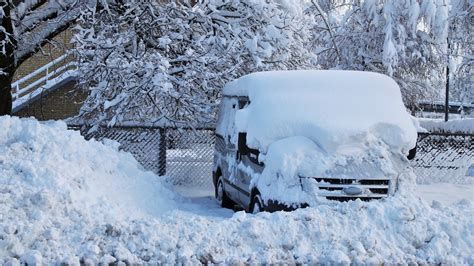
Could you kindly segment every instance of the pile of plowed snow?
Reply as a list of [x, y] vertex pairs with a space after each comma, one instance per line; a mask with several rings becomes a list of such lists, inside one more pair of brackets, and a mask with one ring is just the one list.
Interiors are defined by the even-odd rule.
[[59, 264], [136, 263], [198, 264], [203, 263], [325, 263], [388, 264], [413, 263], [474, 264], [474, 205], [466, 199], [448, 207], [436, 201], [431, 206], [414, 195], [412, 188], [414, 181], [409, 174], [400, 182], [400, 188], [394, 197], [384, 200], [367, 202], [325, 203], [313, 208], [300, 209], [293, 212], [263, 213], [253, 215], [244, 213], [218, 212], [214, 203], [202, 205], [184, 203], [153, 174], [143, 171], [131, 155], [117, 150], [116, 144], [86, 141], [76, 132], [66, 130], [66, 125], [59, 122], [41, 124], [34, 120], [0, 117], [0, 228], [0, 264], [24, 262], [29, 263]]
[[[54, 259], [62, 259], [63, 248], [76, 238], [84, 235], [87, 231], [94, 230], [90, 225], [96, 223], [109, 223], [131, 217], [139, 218], [159, 215], [167, 211], [175, 208], [174, 193], [168, 190], [153, 173], [145, 171], [129, 153], [119, 152], [117, 143], [110, 142], [103, 144], [93, 140], [87, 141], [77, 132], [67, 130], [67, 126], [62, 122], [50, 122], [42, 124], [32, 119], [20, 119], [12, 117], [0, 117], [0, 221], [0, 260], [9, 256], [20, 257], [27, 262], [32, 262], [37, 257], [45, 256]], [[42, 255], [28, 249], [42, 249]]]

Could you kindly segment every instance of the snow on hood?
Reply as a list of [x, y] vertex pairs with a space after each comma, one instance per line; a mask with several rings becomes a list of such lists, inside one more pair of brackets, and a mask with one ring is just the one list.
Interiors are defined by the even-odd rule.
[[415, 146], [417, 133], [410, 116], [406, 111], [402, 101], [400, 90], [394, 80], [387, 76], [370, 72], [346, 71], [288, 71], [264, 72], [249, 74], [230, 83], [224, 88], [224, 95], [248, 96], [251, 103], [244, 109], [237, 111], [236, 118], [237, 131], [247, 132], [247, 139], [249, 146], [265, 152], [270, 144], [278, 140], [294, 136], [305, 136], [316, 143], [327, 152], [335, 152], [338, 146], [360, 140], [360, 136], [370, 134], [383, 140], [394, 149], [406, 154], [408, 150]]
[[253, 175], [250, 187], [257, 186], [264, 200], [277, 200], [288, 205], [306, 203], [316, 207], [322, 199], [317, 197], [318, 191], [313, 177], [324, 178], [384, 179], [388, 178], [396, 182], [400, 173], [407, 173], [407, 160], [402, 156], [391, 153], [387, 145], [374, 138], [370, 142], [339, 146], [336, 154], [328, 154], [315, 143], [306, 137], [297, 136], [284, 139], [275, 142], [270, 145], [267, 154], [260, 157], [261, 161], [265, 163], [265, 167], [262, 173]]

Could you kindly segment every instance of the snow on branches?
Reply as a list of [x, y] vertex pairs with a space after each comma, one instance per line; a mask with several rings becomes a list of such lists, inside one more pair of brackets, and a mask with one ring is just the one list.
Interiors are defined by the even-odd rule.
[[12, 104], [11, 85], [15, 72], [20, 65], [34, 54], [42, 49], [42, 47], [58, 34], [69, 27], [79, 15], [81, 9], [88, 6], [96, 0], [0, 0], [0, 115], [11, 114], [12, 110]]
[[[95, 0], [52, 0], [48, 1], [32, 0], [20, 1], [3, 1], [0, 5], [0, 20], [10, 20], [12, 25], [12, 31], [6, 31], [5, 27], [0, 27], [1, 32], [6, 35], [6, 38], [1, 38], [0, 43], [0, 52], [6, 55], [6, 46], [10, 45], [14, 46], [14, 51], [15, 65], [17, 66], [33, 54], [53, 36], [54, 36], [69, 26], [77, 17], [82, 7], [89, 4]], [[8, 6], [9, 14], [5, 16], [5, 10]]]
[[[314, 51], [318, 56], [318, 63], [324, 68], [350, 69], [379, 72], [392, 76], [401, 86], [405, 102], [409, 105], [414, 104], [419, 98], [428, 98], [437, 94], [444, 76], [445, 58], [448, 17], [448, 6], [445, 1], [431, 0], [387, 0], [341, 1], [319, 1], [324, 10], [323, 15], [315, 17], [314, 32]], [[322, 13], [314, 6], [309, 12], [316, 14]], [[330, 25], [326, 25], [324, 16], [329, 17]], [[340, 49], [340, 53], [333, 48], [335, 42]]]
[[79, 59], [83, 85], [90, 88], [90, 94], [81, 111], [81, 118], [91, 124], [96, 124], [106, 122], [110, 125], [130, 121], [173, 124], [177, 125], [184, 123], [197, 126], [213, 122], [220, 91], [225, 83], [250, 72], [266, 70], [310, 68], [314, 62], [305, 45], [307, 29], [294, 10], [288, 10], [282, 5], [271, 1], [241, 0], [208, 0], [191, 8], [173, 3], [165, 4], [158, 4], [153, 0], [140, 1], [136, 0], [128, 0], [119, 5], [110, 3], [101, 9], [91, 10], [82, 13], [74, 41], [76, 45], [76, 53]]
[[[90, 90], [90, 94], [82, 108], [80, 117], [89, 124], [107, 123], [111, 125], [129, 121], [197, 125], [213, 122], [220, 91], [226, 82], [251, 72], [268, 70], [320, 68], [372, 71], [391, 75], [400, 85], [405, 102], [409, 106], [415, 106], [418, 100], [439, 97], [444, 86], [448, 53], [453, 54], [453, 65], [460, 66], [453, 72], [456, 86], [464, 86], [458, 77], [466, 77], [472, 57], [461, 57], [466, 53], [466, 44], [459, 38], [454, 40], [452, 32], [465, 37], [467, 31], [449, 26], [461, 23], [460, 13], [467, 17], [466, 0], [304, 0], [205, 0], [194, 6], [171, 3], [164, 4], [154, 0], [123, 0], [119, 1], [101, 1], [99, 7], [82, 11], [74, 40], [82, 74], [82, 85]], [[462, 3], [463, 8], [454, 9], [455, 3]], [[451, 51], [447, 49], [447, 39], [451, 39]], [[456, 93], [462, 98], [467, 93]]]

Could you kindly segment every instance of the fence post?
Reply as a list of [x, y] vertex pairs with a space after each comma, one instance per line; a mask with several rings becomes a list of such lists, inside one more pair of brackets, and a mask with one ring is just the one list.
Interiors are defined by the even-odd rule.
[[166, 132], [166, 128], [164, 127], [160, 127], [160, 135], [159, 154], [159, 158], [158, 164], [159, 162], [159, 175], [162, 176], [166, 175], [166, 155], [167, 147]]

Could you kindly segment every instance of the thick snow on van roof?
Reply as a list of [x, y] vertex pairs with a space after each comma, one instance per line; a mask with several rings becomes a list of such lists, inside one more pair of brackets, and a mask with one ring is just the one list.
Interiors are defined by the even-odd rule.
[[224, 95], [233, 96], [248, 96], [251, 102], [249, 106], [237, 112], [236, 117], [236, 124], [239, 132], [247, 132], [247, 139], [249, 146], [266, 151], [269, 145], [278, 140], [294, 136], [303, 136], [312, 140], [326, 150], [330, 151], [346, 143], [351, 143], [363, 141], [360, 137], [366, 138], [372, 136], [382, 139], [386, 143], [404, 153], [415, 146], [417, 133], [412, 121], [403, 104], [400, 89], [394, 80], [387, 76], [373, 72], [343, 71], [332, 70], [322, 71], [306, 70], [308, 71], [282, 71], [253, 73], [242, 77], [226, 85], [224, 89]]

